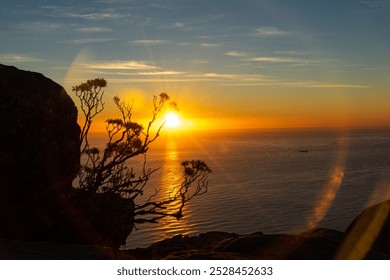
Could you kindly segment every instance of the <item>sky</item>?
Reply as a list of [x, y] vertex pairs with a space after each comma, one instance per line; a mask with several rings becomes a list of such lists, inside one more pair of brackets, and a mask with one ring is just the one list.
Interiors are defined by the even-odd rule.
[[325, 1], [299, 0], [295, 1], [281, 0], [164, 0], [87, 0], [83, 1], [35, 0], [3, 0], [0, 9], [0, 63], [42, 73], [62, 85], [74, 99], [71, 87], [89, 79], [101, 77], [109, 81], [105, 95], [106, 107], [102, 120], [115, 112], [110, 99], [116, 95], [132, 102], [135, 117], [144, 118], [150, 115], [152, 96], [165, 91], [178, 103], [183, 124], [188, 128], [248, 128], [381, 126], [390, 124], [390, 1], [329, 0]]

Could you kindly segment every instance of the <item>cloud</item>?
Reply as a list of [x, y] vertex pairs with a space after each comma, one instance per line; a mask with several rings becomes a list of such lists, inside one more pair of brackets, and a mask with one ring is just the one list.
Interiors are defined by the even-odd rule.
[[[215, 82], [220, 82], [222, 81], [232, 83], [232, 82], [239, 83], [249, 82], [256, 83], [269, 81], [268, 77], [261, 75], [221, 73], [189, 73], [178, 71], [163, 70], [161, 71], [149, 71], [131, 72], [119, 71], [122, 70], [155, 70], [154, 68], [150, 69], [139, 69], [145, 66], [145, 68], [150, 67], [161, 68], [152, 65], [144, 64], [141, 62], [126, 63], [122, 62], [110, 62], [108, 63], [95, 63], [82, 66], [89, 68], [99, 74], [119, 76], [128, 76], [127, 81], [136, 82], [138, 83], [143, 82], [147, 83], [150, 82], [159, 82], [163, 81], [168, 82], [198, 82], [202, 81]], [[116, 78], [118, 80], [124, 78]], [[111, 71], [113, 70], [120, 70], [118, 71]], [[114, 77], [109, 80], [115, 79]]]
[[247, 57], [248, 55], [247, 53], [234, 51], [232, 51], [225, 53], [227, 56], [238, 57]]
[[129, 42], [131, 43], [143, 45], [158, 45], [167, 44], [171, 42], [168, 40], [134, 40]]
[[88, 20], [100, 20], [117, 19], [121, 19], [125, 17], [125, 16], [119, 13], [109, 12], [97, 12], [93, 13], [69, 13], [64, 16], [67, 16], [73, 18], [80, 18]]
[[307, 88], [316, 88], [323, 89], [329, 88], [327, 89], [336, 88], [353, 88], [357, 89], [358, 88], [362, 89], [365, 88], [370, 88], [366, 85], [352, 84], [328, 83], [318, 82], [296, 82], [277, 80], [269, 80], [265, 79], [263, 80], [259, 80], [258, 82], [254, 81], [247, 81], [243, 80], [242, 82], [238, 82], [221, 84], [223, 86], [245, 87], [248, 86], [261, 86], [284, 87]]
[[284, 57], [255, 57], [253, 58], [245, 59], [249, 61], [260, 62], [268, 62], [285, 63], [296, 63], [309, 62], [308, 60], [298, 59], [300, 58]]
[[181, 42], [177, 45], [182, 46], [190, 46], [194, 44], [190, 42], [189, 42]]
[[126, 15], [120, 13], [112, 10], [105, 10], [97, 12], [78, 12], [73, 10], [75, 9], [71, 7], [57, 6], [52, 5], [50, 6], [42, 6], [41, 9], [45, 10], [45, 15], [53, 17], [74, 18], [79, 18], [87, 20], [104, 20], [121, 19], [126, 17]]
[[201, 43], [201, 46], [207, 48], [215, 48], [220, 46], [219, 44], [211, 43]]
[[251, 74], [239, 74], [219, 73], [204, 73], [200, 74], [190, 74], [186, 75], [186, 77], [193, 78], [197, 78], [201, 80], [215, 81], [226, 80], [238, 82], [262, 82], [268, 80], [269, 80], [269, 78], [263, 75]]
[[369, 86], [358, 84], [338, 83], [315, 81], [287, 81], [270, 76], [258, 74], [216, 73], [218, 72], [200, 73], [190, 73], [178, 71], [164, 70], [158, 71], [162, 68], [142, 61], [121, 61], [117, 60], [115, 61], [98, 61], [93, 63], [81, 64], [81, 67], [87, 68], [96, 73], [113, 76], [109, 80], [113, 83], [135, 83], [142, 84], [168, 82], [182, 83], [187, 82], [210, 82], [217, 83], [221, 86], [230, 87], [263, 86], [289, 88], [295, 88], [342, 89], [344, 88], [359, 89], [369, 88]]
[[26, 30], [30, 32], [40, 32], [38, 33], [47, 32], [51, 32], [56, 31], [62, 28], [63, 26], [64, 25], [55, 23], [47, 22], [25, 22], [27, 23], [22, 23], [18, 25], [18, 27], [24, 30]]
[[182, 28], [185, 26], [184, 23], [180, 22], [175, 22], [175, 27]]
[[287, 55], [302, 56], [306, 56], [312, 54], [309, 52], [300, 51], [292, 50], [287, 50], [283, 51], [276, 51], [273, 53], [281, 55]]
[[196, 64], [205, 64], [209, 63], [209, 61], [204, 59], [195, 59], [191, 60], [191, 63]]
[[286, 86], [293, 87], [298, 87], [317, 88], [369, 88], [368, 86], [355, 84], [344, 84], [332, 83], [328, 83], [308, 82], [303, 82], [301, 83], [287, 83]]
[[161, 75], [180, 75], [184, 73], [185, 72], [171, 71], [158, 71], [154, 72], [140, 72], [136, 74], [141, 75], [150, 76]]
[[390, 7], [390, 0], [378, 0], [376, 1], [360, 1], [360, 3], [371, 8], [386, 8]]
[[7, 63], [16, 63], [31, 62], [35, 62], [40, 61], [42, 60], [35, 57], [23, 54], [0, 54], [0, 60]]
[[77, 39], [65, 41], [65, 43], [72, 44], [85, 44], [102, 43], [114, 41], [116, 39], [110, 38], [79, 38], [81, 39]]
[[110, 28], [102, 27], [83, 27], [81, 28], [76, 28], [75, 31], [82, 33], [101, 33], [114, 31]]
[[152, 65], [146, 63], [142, 61], [137, 61], [133, 60], [127, 61], [122, 61], [117, 60], [113, 61], [99, 61], [101, 62], [83, 64], [82, 66], [86, 68], [94, 69], [107, 70], [147, 70], [158, 69], [159, 67]]
[[272, 37], [281, 36], [290, 35], [290, 33], [285, 31], [283, 31], [277, 28], [273, 27], [263, 27], [261, 28], [257, 28], [255, 33], [254, 34], [254, 35], [259, 36], [263, 36]]

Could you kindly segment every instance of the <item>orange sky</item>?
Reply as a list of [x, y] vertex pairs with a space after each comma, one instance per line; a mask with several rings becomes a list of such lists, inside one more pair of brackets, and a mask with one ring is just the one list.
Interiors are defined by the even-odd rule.
[[71, 96], [71, 87], [92, 78], [106, 78], [109, 86], [106, 92], [106, 110], [100, 117], [101, 122], [115, 114], [111, 100], [115, 94], [134, 102], [134, 120], [147, 118], [153, 96], [165, 91], [178, 102], [184, 128], [209, 128], [213, 129], [279, 127], [378, 126], [390, 124], [390, 22], [388, 1], [254, 1], [250, 0], [234, 1], [179, 0], [153, 2], [147, 1], [81, 1], [69, 3], [58, 1], [49, 5], [41, 0], [32, 2], [24, 1], [24, 8], [14, 1], [7, 0], [0, 12], [2, 38], [8, 38], [0, 45], [0, 62], [23, 69], [42, 73], [65, 87]]

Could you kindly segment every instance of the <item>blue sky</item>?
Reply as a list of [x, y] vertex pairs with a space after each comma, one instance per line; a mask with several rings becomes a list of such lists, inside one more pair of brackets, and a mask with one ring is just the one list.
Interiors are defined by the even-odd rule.
[[389, 106], [390, 66], [390, 1], [279, 1], [241, 0], [209, 1], [180, 0], [154, 1], [121, 0], [59, 1], [32, 1], [4, 0], [0, 10], [0, 63], [43, 73], [63, 85], [70, 93], [70, 87], [88, 78], [105, 77], [111, 86], [107, 96], [115, 94], [147, 98], [163, 90], [177, 98], [189, 117], [220, 120], [231, 119], [231, 124], [252, 127], [337, 125], [340, 120], [347, 125], [375, 125], [390, 122]]

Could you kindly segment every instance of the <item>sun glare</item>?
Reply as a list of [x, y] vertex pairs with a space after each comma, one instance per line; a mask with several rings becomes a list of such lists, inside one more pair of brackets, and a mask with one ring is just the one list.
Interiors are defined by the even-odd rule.
[[172, 128], [177, 127], [181, 125], [181, 122], [179, 118], [175, 113], [171, 112], [167, 114], [165, 118], [165, 123], [167, 127]]

